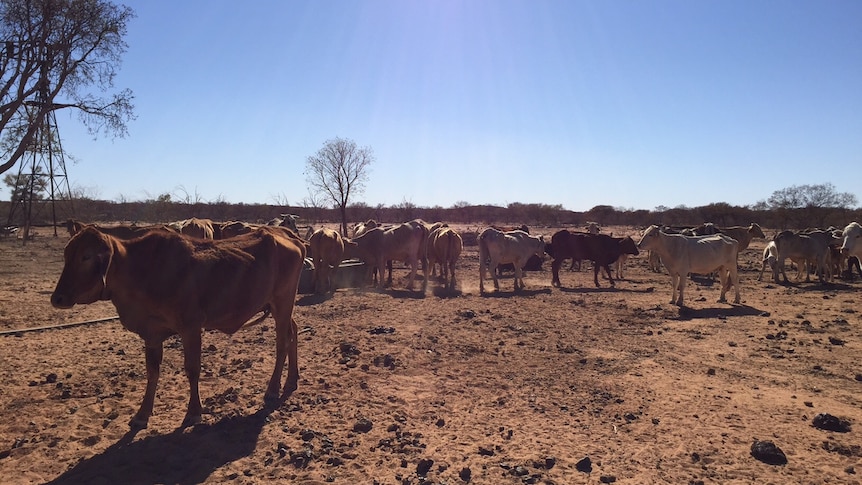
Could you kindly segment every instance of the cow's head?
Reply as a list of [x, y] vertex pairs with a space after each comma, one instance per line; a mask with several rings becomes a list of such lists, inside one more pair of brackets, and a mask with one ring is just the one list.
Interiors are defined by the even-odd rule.
[[630, 236], [626, 236], [620, 240], [620, 254], [628, 254], [637, 256], [639, 253], [637, 246], [634, 241]]
[[841, 253], [847, 255], [858, 256], [860, 252], [860, 244], [862, 244], [862, 226], [856, 222], [852, 222], [846, 226], [842, 232], [843, 240], [841, 248]]
[[752, 222], [749, 227], [749, 231], [748, 231], [752, 236], [754, 238], [760, 238], [765, 239], [766, 237], [762, 230], [762, 228], [758, 225], [760, 224], [754, 223]]
[[637, 245], [637, 248], [643, 250], [643, 249], [650, 250], [654, 248], [660, 233], [659, 227], [655, 225], [651, 225], [650, 227], [646, 229], [640, 240]]
[[64, 250], [64, 267], [56, 287], [51, 297], [51, 304], [57, 308], [70, 308], [76, 304], [88, 304], [99, 300], [108, 299], [106, 288], [106, 276], [112, 260], [113, 250], [109, 237], [101, 233], [93, 227], [86, 227], [69, 241]]

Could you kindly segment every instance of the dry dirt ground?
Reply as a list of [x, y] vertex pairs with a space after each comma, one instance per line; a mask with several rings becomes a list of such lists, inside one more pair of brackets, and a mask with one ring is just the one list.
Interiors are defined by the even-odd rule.
[[[158, 483], [440, 484], [719, 483], [860, 483], [862, 472], [862, 378], [859, 282], [780, 284], [757, 280], [762, 239], [740, 256], [742, 305], [717, 303], [718, 287], [703, 280], [689, 284], [687, 311], [670, 305], [669, 276], [648, 271], [644, 254], [631, 260], [617, 288], [594, 288], [591, 272], [562, 272], [563, 289], [551, 287], [550, 263], [527, 275], [525, 290], [513, 295], [511, 274], [501, 281], [501, 292], [479, 295], [477, 247], [466, 247], [458, 272], [458, 292], [446, 295], [433, 280], [425, 294], [405, 290], [406, 270], [396, 267], [395, 290], [341, 289], [330, 297], [299, 295], [296, 318], [302, 332], [299, 344], [301, 377], [298, 390], [277, 410], [262, 407], [264, 389], [274, 363], [274, 329], [270, 320], [232, 335], [205, 333], [201, 392], [206, 410], [202, 425], [178, 430], [188, 398], [180, 341], [168, 340], [150, 428], [131, 434], [128, 424], [142, 397], [146, 381], [142, 341], [113, 320], [60, 329], [11, 333], [0, 337], [0, 482], [9, 483], [153, 484]], [[52, 309], [48, 300], [62, 268], [62, 248], [67, 238], [40, 234], [31, 242], [0, 240], [0, 330], [24, 329], [114, 316], [109, 301], [64, 311]], [[751, 456], [753, 441], [770, 440], [786, 454], [787, 464], [772, 466]], [[849, 432], [826, 431], [812, 424], [821, 412], [849, 422]], [[637, 233], [634, 228], [614, 228], [614, 233]]]

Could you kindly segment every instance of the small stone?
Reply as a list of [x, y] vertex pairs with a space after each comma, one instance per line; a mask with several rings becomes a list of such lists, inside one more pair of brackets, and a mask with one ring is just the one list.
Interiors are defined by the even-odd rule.
[[430, 459], [421, 459], [417, 465], [417, 469], [416, 471], [417, 475], [422, 476], [426, 476], [429, 471], [433, 465], [434, 460]]
[[844, 433], [850, 431], [850, 424], [848, 420], [839, 418], [827, 413], [818, 413], [813, 419], [812, 424], [815, 428]]
[[585, 457], [576, 463], [576, 469], [583, 473], [592, 473], [592, 465], [590, 457]]
[[761, 441], [755, 440], [752, 445], [750, 453], [755, 458], [765, 463], [773, 465], [783, 465], [787, 463], [787, 458], [783, 451], [771, 441]]
[[372, 430], [373, 424], [371, 421], [365, 418], [361, 418], [353, 425], [353, 431], [361, 433], [366, 433]]

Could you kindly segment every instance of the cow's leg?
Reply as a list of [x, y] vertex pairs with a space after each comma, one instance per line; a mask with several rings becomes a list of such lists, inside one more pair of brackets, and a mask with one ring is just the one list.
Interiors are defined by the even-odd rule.
[[[297, 348], [298, 332], [296, 323], [292, 316], [293, 305], [292, 303], [285, 309], [276, 309], [273, 313], [276, 320], [276, 359], [275, 366], [264, 397], [266, 404], [276, 403], [290, 395], [298, 387], [298, 375]], [[282, 390], [280, 384], [286, 359], [288, 366], [288, 377]]]
[[684, 307], [684, 291], [687, 284], [687, 281], [690, 274], [686, 274], [682, 274], [678, 275], [678, 292], [677, 303], [676, 301], [677, 306]]
[[552, 272], [552, 286], [561, 287], [561, 283], [559, 277], [559, 271], [563, 261], [562, 259], [554, 259], [551, 266]]
[[672, 293], [671, 304], [678, 305], [679, 299], [680, 287], [685, 279], [685, 276], [677, 273], [671, 273]]
[[[407, 289], [411, 291], [413, 290], [414, 282], [416, 275], [417, 271], [418, 259], [416, 258], [409, 258], [410, 273], [409, 275]], [[425, 270], [427, 271], [427, 266]], [[426, 274], [427, 277], [427, 272]]]
[[678, 283], [676, 279], [676, 274], [672, 272], [670, 272], [672, 291], [672, 295], [670, 303], [675, 305], [676, 301], [676, 295]]
[[[381, 289], [385, 288], [387, 285], [385, 277], [386, 273], [386, 260], [379, 260], [377, 265], [378, 281], [378, 287]], [[389, 285], [391, 285], [391, 278], [389, 281]]]
[[774, 283], [779, 284], [780, 280], [779, 275], [782, 274], [784, 275], [785, 282], [787, 282], [786, 274], [784, 272], [784, 265], [785, 263], [784, 258], [777, 258], [775, 266], [773, 268], [773, 275]]
[[718, 268], [718, 272], [720, 285], [720, 296], [717, 302], [726, 302], [726, 292], [729, 287], [728, 282], [728, 270], [723, 266]]
[[499, 282], [498, 278], [497, 273], [499, 262], [492, 259], [491, 260], [489, 267], [493, 282], [495, 290], [499, 290]]
[[155, 394], [160, 375], [160, 366], [163, 355], [163, 340], [155, 342], [146, 342], [145, 347], [145, 352], [147, 379], [147, 384], [144, 397], [141, 405], [138, 411], [130, 421], [130, 427], [137, 429], [147, 428], [148, 420], [152, 413], [154, 402]]
[[480, 294], [484, 293], [485, 289], [484, 288], [484, 283], [486, 267], [486, 263], [482, 257], [480, 251], [479, 271], [480, 281]]
[[605, 271], [608, 277], [609, 283], [611, 287], [615, 287], [615, 282], [611, 274], [610, 268], [610, 264], [608, 264], [604, 266]]
[[181, 426], [186, 427], [200, 423], [201, 419], [202, 409], [199, 392], [199, 383], [201, 364], [201, 334], [200, 330], [192, 331], [185, 335], [181, 335], [184, 353], [184, 367], [190, 386], [190, 395], [186, 415]]
[[450, 279], [449, 282], [449, 286], [450, 290], [454, 290], [456, 282], [455, 275], [455, 262], [451, 260], [448, 263], [448, 275]]
[[514, 288], [515, 291], [519, 291], [525, 287], [523, 280], [523, 263], [519, 261], [515, 261], [514, 264], [515, 277]]
[[313, 266], [314, 270], [313, 277], [313, 289], [314, 293], [318, 294], [322, 292], [322, 288], [323, 272], [324, 272], [323, 265], [321, 260], [315, 257], [313, 261]]
[[[422, 291], [424, 292], [427, 288], [427, 286], [429, 279], [429, 267], [427, 256], [422, 253], [421, 258], [423, 273]], [[441, 273], [442, 271], [442, 262], [441, 264]]]
[[736, 265], [732, 265], [730, 269], [729, 274], [729, 278], [735, 289], [735, 294], [734, 303], [738, 305], [741, 301], [739, 284], [738, 273], [738, 269]]
[[597, 288], [601, 286], [600, 285], [598, 279], [598, 275], [602, 266], [599, 265], [595, 262], [593, 262], [594, 279], [594, 283]]

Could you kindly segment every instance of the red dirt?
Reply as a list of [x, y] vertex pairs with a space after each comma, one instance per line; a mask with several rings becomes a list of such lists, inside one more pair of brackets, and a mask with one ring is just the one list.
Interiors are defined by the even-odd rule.
[[[153, 418], [148, 429], [130, 434], [128, 422], [141, 400], [146, 382], [142, 341], [115, 321], [54, 330], [19, 333], [0, 337], [0, 470], [3, 483], [307, 483], [453, 484], [586, 483], [721, 483], [860, 483], [862, 377], [860, 316], [856, 308], [861, 282], [779, 284], [757, 280], [764, 240], [757, 240], [739, 257], [743, 305], [716, 303], [718, 287], [699, 279], [688, 286], [686, 311], [671, 305], [669, 276], [648, 271], [645, 255], [630, 259], [625, 280], [595, 289], [590, 271], [561, 273], [564, 289], [552, 288], [549, 261], [543, 271], [527, 273], [525, 290], [513, 295], [511, 274], [501, 281], [501, 292], [479, 296], [477, 247], [466, 247], [457, 273], [459, 293], [449, 296], [433, 281], [424, 296], [404, 290], [407, 271], [396, 266], [395, 290], [343, 289], [330, 298], [299, 295], [296, 316], [300, 329], [300, 387], [283, 405], [270, 413], [262, 408], [263, 393], [274, 362], [274, 331], [271, 320], [232, 335], [205, 333], [201, 392], [206, 410], [203, 424], [178, 431], [189, 395], [179, 340], [168, 340]], [[48, 300], [61, 270], [64, 237], [38, 236], [31, 242], [0, 240], [0, 330], [21, 329], [114, 316], [110, 302], [55, 311]], [[753, 440], [771, 440], [788, 456], [786, 466], [768, 465], [750, 456]], [[850, 433], [824, 431], [811, 425], [818, 412], [849, 420]], [[593, 472], [580, 472], [576, 463], [589, 456]], [[615, 234], [637, 232], [629, 228], [613, 228]]]

